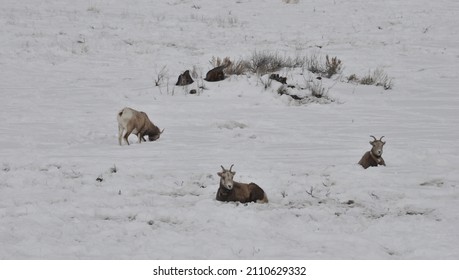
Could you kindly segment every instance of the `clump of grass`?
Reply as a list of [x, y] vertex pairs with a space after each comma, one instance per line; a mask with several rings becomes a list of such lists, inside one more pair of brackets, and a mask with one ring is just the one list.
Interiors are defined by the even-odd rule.
[[283, 68], [299, 68], [304, 66], [306, 62], [307, 58], [298, 56], [294, 57], [283, 56], [276, 52], [266, 52], [268, 51], [259, 52], [255, 51], [249, 59], [249, 63], [251, 72], [261, 75], [272, 73], [278, 71]]
[[269, 78], [265, 79], [261, 78], [263, 77], [259, 77], [259, 80], [265, 90], [266, 90], [271, 87], [272, 83], [272, 79]]
[[231, 63], [226, 69], [225, 67], [225, 73], [229, 75], [241, 75], [245, 74], [249, 71], [250, 67], [250, 65], [247, 61], [240, 59], [236, 61]]
[[380, 86], [384, 88], [386, 90], [392, 89], [393, 87], [393, 81], [383, 69], [379, 68], [375, 69], [375, 70], [371, 72], [371, 71], [366, 75], [361, 78], [358, 78], [358, 76], [354, 74], [351, 75], [347, 78], [348, 82], [356, 83], [364, 85], [371, 85]]
[[325, 95], [326, 91], [324, 87], [322, 86], [322, 82], [320, 81], [312, 81], [311, 83], [307, 83], [307, 87], [306, 88], [310, 91], [312, 96], [319, 98], [321, 98]]
[[328, 55], [326, 55], [325, 72], [326, 77], [329, 78], [336, 74], [340, 74], [342, 71], [342, 64], [341, 60], [336, 57], [334, 57], [330, 59]]
[[91, 6], [86, 9], [88, 10], [86, 11], [95, 13], [99, 14], [101, 12], [100, 9], [94, 6]]
[[321, 55], [313, 54], [307, 61], [307, 70], [322, 77], [330, 78], [336, 74], [342, 73], [343, 65], [341, 60], [336, 57], [330, 58], [327, 54], [324, 59]]
[[327, 55], [324, 57], [318, 55], [304, 56], [296, 56], [292, 57], [282, 55], [277, 52], [263, 51], [256, 51], [247, 59], [240, 59], [236, 61], [231, 60], [229, 57], [222, 58], [218, 57], [212, 57], [211, 64], [215, 67], [226, 65], [225, 73], [229, 75], [242, 75], [249, 72], [257, 74], [261, 76], [269, 73], [273, 73], [285, 68], [307, 68], [307, 70], [322, 77], [331, 78], [333, 75], [342, 73], [343, 65], [341, 60], [336, 57], [330, 57]]
[[211, 63], [213, 67], [225, 66], [224, 71], [226, 75], [243, 75], [250, 71], [250, 63], [245, 60], [241, 59], [240, 59], [236, 61], [232, 61], [229, 57], [224, 57], [226, 58], [222, 59], [219, 57], [212, 57]]
[[164, 80], [167, 75], [168, 72], [166, 67], [165, 65], [158, 71], [156, 71], [156, 79], [154, 80], [155, 84], [155, 86], [160, 86], [162, 85]]
[[251, 71], [260, 75], [266, 75], [264, 74], [275, 72], [281, 69], [287, 65], [286, 60], [277, 53], [267, 52], [259, 52], [255, 51], [252, 55], [250, 59], [250, 69]]

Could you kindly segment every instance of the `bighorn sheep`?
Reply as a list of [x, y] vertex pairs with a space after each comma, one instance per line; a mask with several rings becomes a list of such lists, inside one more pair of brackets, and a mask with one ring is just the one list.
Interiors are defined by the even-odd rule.
[[222, 165], [221, 167], [223, 171], [217, 173], [220, 178], [220, 183], [218, 191], [217, 190], [216, 200], [221, 201], [238, 201], [242, 203], [255, 202], [263, 203], [267, 203], [268, 199], [264, 190], [260, 188], [257, 184], [253, 183], [246, 184], [233, 181], [233, 178], [236, 172], [232, 171], [233, 164], [228, 171]]
[[225, 79], [224, 71], [223, 70], [228, 66], [226, 65], [223, 65], [216, 67], [207, 72], [205, 80], [209, 82], [213, 82], [220, 81]]
[[137, 111], [131, 108], [125, 107], [117, 114], [118, 125], [119, 131], [119, 145], [122, 145], [122, 139], [123, 133], [125, 130], [124, 139], [129, 146], [128, 136], [132, 133], [136, 134], [139, 140], [140, 144], [142, 140], [146, 142], [144, 136], [147, 134], [149, 141], [154, 141], [158, 139], [164, 130], [160, 131], [160, 129], [150, 121], [146, 113]]
[[183, 86], [188, 85], [193, 83], [194, 81], [191, 76], [189, 70], [186, 70], [184, 73], [179, 75], [178, 80], [176, 84], [176, 86]]
[[375, 136], [369, 135], [375, 140], [368, 142], [372, 145], [372, 149], [364, 154], [361, 159], [358, 163], [359, 164], [365, 169], [366, 169], [371, 166], [386, 165], [384, 159], [382, 158], [383, 148], [386, 142], [382, 141], [383, 135], [379, 140], [374, 137]]

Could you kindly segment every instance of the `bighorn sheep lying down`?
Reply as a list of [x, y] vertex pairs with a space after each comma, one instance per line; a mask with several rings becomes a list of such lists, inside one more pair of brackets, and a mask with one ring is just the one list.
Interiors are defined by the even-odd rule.
[[236, 172], [232, 171], [233, 164], [228, 171], [222, 165], [221, 167], [223, 171], [217, 173], [220, 178], [220, 183], [218, 191], [217, 190], [216, 200], [221, 201], [238, 201], [242, 203], [252, 202], [267, 203], [268, 201], [266, 194], [257, 184], [253, 183], [246, 184], [233, 181], [233, 178]]
[[119, 145], [122, 145], [122, 141], [123, 133], [125, 130], [124, 137], [125, 141], [129, 146], [128, 136], [132, 133], [136, 134], [139, 140], [140, 144], [142, 140], [146, 142], [144, 136], [147, 134], [149, 141], [154, 141], [158, 139], [164, 130], [160, 131], [160, 129], [150, 121], [146, 113], [137, 111], [131, 108], [126, 107], [119, 111], [117, 116], [119, 132]]
[[378, 141], [374, 136], [370, 135], [374, 140], [369, 142], [372, 146], [372, 149], [364, 154], [361, 159], [358, 163], [359, 164], [365, 169], [366, 169], [371, 166], [386, 165], [384, 159], [382, 158], [383, 148], [386, 142], [382, 141], [383, 135]]

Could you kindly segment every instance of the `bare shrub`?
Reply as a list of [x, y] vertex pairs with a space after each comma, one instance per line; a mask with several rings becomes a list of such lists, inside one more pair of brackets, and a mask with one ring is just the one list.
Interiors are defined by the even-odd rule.
[[163, 81], [167, 74], [167, 70], [165, 64], [158, 72], [156, 69], [156, 78], [154, 82], [155, 82], [155, 86], [159, 86], [162, 85]]
[[325, 88], [322, 86], [322, 82], [320, 80], [316, 80], [309, 83], [307, 83], [307, 88], [311, 93], [311, 95], [318, 98], [322, 98], [326, 92]]
[[334, 57], [330, 59], [328, 55], [326, 55], [326, 61], [325, 68], [326, 72], [325, 73], [327, 78], [331, 78], [333, 75], [338, 74], [342, 72], [342, 63], [340, 59], [337, 59], [337, 57]]
[[262, 84], [264, 89], [266, 90], [271, 87], [272, 83], [272, 79], [266, 78], [267, 79], [263, 79], [262, 77], [259, 77], [259, 80], [261, 84]]
[[331, 58], [326, 54], [325, 59], [320, 55], [316, 54], [312, 54], [308, 59], [306, 64], [309, 71], [322, 77], [331, 78], [333, 75], [342, 73], [342, 61], [336, 57]]
[[216, 67], [225, 66], [225, 67], [232, 63], [229, 57], [225, 57], [223, 60], [222, 58], [213, 56], [211, 60], [209, 61], [211, 65], [215, 68]]
[[278, 53], [266, 52], [259, 52], [255, 51], [252, 55], [250, 59], [250, 63], [251, 71], [260, 75], [263, 75], [268, 73], [275, 72], [287, 66], [286, 65], [285, 59], [281, 57]]
[[213, 67], [226, 66], [223, 70], [226, 75], [243, 75], [249, 72], [250, 67], [250, 63], [245, 60], [241, 59], [240, 59], [236, 61], [232, 61], [228, 56], [223, 59], [219, 57], [212, 57], [212, 59], [210, 62]]
[[379, 68], [375, 69], [375, 70], [371, 72], [371, 71], [366, 75], [361, 78], [358, 78], [357, 75], [353, 74], [351, 75], [347, 78], [348, 82], [356, 83], [364, 85], [371, 85], [380, 86], [384, 88], [386, 90], [392, 89], [393, 87], [393, 83], [392, 78], [391, 78], [385, 73], [383, 69]]
[[243, 75], [249, 72], [260, 75], [261, 76], [266, 74], [275, 72], [283, 68], [299, 68], [304, 67], [308, 60], [306, 57], [298, 56], [292, 57], [282, 56], [276, 52], [261, 51], [263, 52], [256, 51], [247, 59], [232, 60], [228, 57], [222, 58], [213, 56], [209, 63], [214, 67], [225, 66], [224, 73], [228, 75]]
[[318, 54], [313, 54], [307, 59], [306, 64], [306, 66], [307, 70], [315, 74], [317, 74], [323, 72], [324, 68], [323, 63], [322, 64]]
[[235, 17], [231, 15], [227, 15], [229, 16], [223, 17], [220, 16], [215, 18], [216, 23], [217, 21], [217, 26], [221, 28], [230, 28], [240, 26], [242, 25], [239, 22], [238, 18]]
[[191, 71], [191, 75], [193, 79], [199, 79], [197, 78], [203, 79], [203, 74], [202, 74], [203, 72], [201, 68], [194, 66], [193, 67]]
[[244, 60], [240, 59], [236, 61], [231, 63], [229, 66], [224, 69], [224, 72], [228, 75], [243, 75], [247, 73], [249, 71], [250, 67], [250, 63]]
[[347, 78], [348, 82], [354, 83], [358, 83], [359, 79], [356, 74], [353, 74], [348, 77]]

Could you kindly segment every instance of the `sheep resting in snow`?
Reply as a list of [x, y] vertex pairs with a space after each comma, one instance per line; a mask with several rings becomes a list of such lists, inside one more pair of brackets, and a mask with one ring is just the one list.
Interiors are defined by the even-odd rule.
[[225, 79], [225, 75], [223, 70], [227, 67], [227, 65], [223, 65], [214, 68], [207, 72], [205, 80], [209, 82], [213, 82], [220, 81]]
[[135, 110], [131, 108], [125, 107], [117, 114], [118, 125], [119, 131], [119, 145], [122, 145], [122, 141], [123, 133], [124, 131], [124, 138], [127, 144], [129, 145], [128, 137], [131, 133], [136, 134], [139, 140], [140, 144], [142, 140], [146, 142], [144, 136], [147, 134], [149, 141], [154, 141], [158, 139], [165, 129], [161, 131], [158, 127], [151, 122], [146, 113]]
[[375, 140], [368, 142], [372, 145], [372, 149], [364, 154], [361, 159], [358, 163], [359, 164], [365, 169], [366, 169], [371, 166], [386, 165], [384, 159], [382, 158], [383, 148], [386, 142], [382, 141], [383, 135], [379, 140], [374, 137], [375, 136], [369, 135]]
[[249, 184], [233, 181], [233, 178], [236, 172], [232, 171], [233, 164], [228, 171], [221, 165], [222, 171], [217, 173], [220, 178], [220, 183], [218, 191], [217, 190], [216, 200], [221, 201], [238, 201], [242, 203], [254, 202], [263, 203], [267, 203], [268, 199], [264, 190], [254, 183], [249, 183]]
[[184, 73], [179, 75], [178, 80], [176, 84], [176, 86], [183, 86], [188, 85], [193, 83], [194, 81], [191, 76], [189, 70], [186, 70]]

